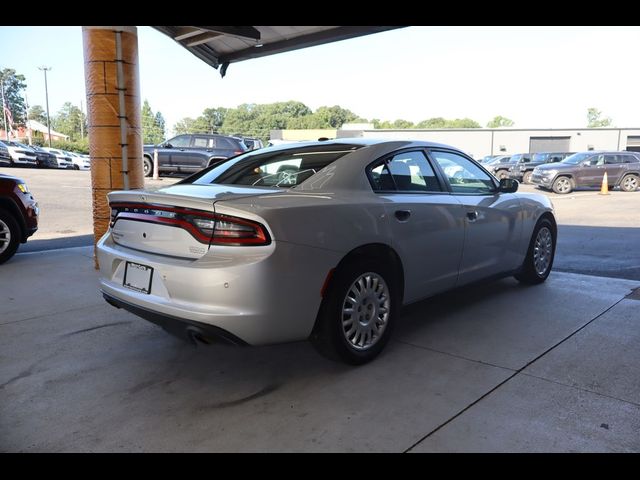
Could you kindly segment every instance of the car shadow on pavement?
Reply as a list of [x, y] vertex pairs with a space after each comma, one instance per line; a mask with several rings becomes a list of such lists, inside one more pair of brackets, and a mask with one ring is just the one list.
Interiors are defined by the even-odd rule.
[[58, 249], [88, 246], [93, 245], [94, 236], [91, 234], [85, 235], [69, 236], [47, 239], [29, 239], [26, 244], [21, 244], [18, 250], [18, 254], [23, 253], [34, 252]]

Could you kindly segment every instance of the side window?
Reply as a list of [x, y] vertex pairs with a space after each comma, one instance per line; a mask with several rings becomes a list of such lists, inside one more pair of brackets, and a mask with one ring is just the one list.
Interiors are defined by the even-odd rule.
[[431, 154], [443, 171], [449, 182], [454, 193], [483, 194], [493, 193], [495, 190], [495, 185], [492, 179], [489, 175], [468, 159], [458, 154], [452, 152], [436, 151], [431, 151]]
[[383, 163], [371, 169], [370, 174], [375, 191], [430, 192], [438, 192], [443, 191], [432, 167], [423, 152], [419, 151], [410, 151], [398, 154], [388, 159]]
[[637, 157], [633, 155], [624, 154], [626, 155], [622, 155], [624, 163], [636, 163], [640, 161], [640, 158]]
[[419, 151], [411, 151], [395, 155], [388, 163], [388, 167], [398, 191], [415, 191], [436, 192], [441, 191], [440, 185], [431, 166], [423, 153]]
[[618, 155], [605, 155], [605, 163], [608, 164], [619, 164], [624, 162], [622, 156]]
[[193, 147], [200, 148], [207, 148], [209, 145], [208, 139], [205, 137], [194, 137], [193, 146]]
[[237, 148], [233, 141], [227, 138], [221, 137], [217, 137], [216, 139], [217, 143], [217, 147], [215, 148], [226, 149], [237, 149]]
[[168, 141], [173, 147], [180, 148], [185, 148], [190, 146], [190, 141], [191, 137], [187, 135], [180, 135]]
[[395, 186], [392, 179], [386, 163], [381, 164], [374, 168], [370, 171], [374, 191], [390, 191], [395, 190]]

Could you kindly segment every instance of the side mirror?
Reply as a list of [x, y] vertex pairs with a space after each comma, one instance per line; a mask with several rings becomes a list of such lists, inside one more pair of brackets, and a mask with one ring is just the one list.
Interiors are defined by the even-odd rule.
[[519, 183], [517, 180], [509, 178], [502, 178], [500, 182], [498, 189], [499, 192], [504, 193], [515, 193], [518, 189]]

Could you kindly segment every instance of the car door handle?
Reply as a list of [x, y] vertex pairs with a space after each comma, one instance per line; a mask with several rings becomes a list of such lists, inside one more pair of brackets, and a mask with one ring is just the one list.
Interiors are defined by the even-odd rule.
[[478, 216], [478, 212], [476, 211], [468, 211], [466, 215], [467, 215], [467, 217], [470, 222], [474, 222], [477, 220]]
[[411, 214], [411, 210], [399, 210], [395, 211], [395, 217], [401, 222], [406, 222], [409, 218]]

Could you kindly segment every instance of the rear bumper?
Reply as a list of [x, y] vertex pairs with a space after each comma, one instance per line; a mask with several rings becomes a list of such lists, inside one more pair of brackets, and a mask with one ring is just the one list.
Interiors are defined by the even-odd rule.
[[[252, 345], [261, 345], [308, 339], [313, 327], [322, 298], [320, 293], [327, 274], [341, 259], [338, 255], [330, 251], [281, 242], [274, 242], [265, 250], [242, 247], [215, 247], [198, 259], [185, 259], [154, 254], [123, 247], [115, 243], [109, 232], [98, 242], [96, 251], [100, 267], [100, 290], [110, 298], [147, 312], [196, 326], [203, 324], [214, 328], [215, 332], [222, 330], [241, 342]], [[153, 268], [150, 293], [143, 293], [123, 286], [127, 260]], [[185, 330], [186, 326], [178, 326], [177, 331]], [[149, 313], [140, 316], [148, 320]]]
[[248, 344], [229, 332], [217, 327], [207, 324], [190, 320], [179, 318], [149, 310], [121, 300], [106, 293], [102, 292], [104, 298], [108, 303], [117, 308], [122, 308], [144, 319], [161, 327], [169, 333], [179, 338], [190, 341], [200, 340], [206, 343], [210, 343], [214, 340], [219, 340], [225, 343], [244, 346]]

